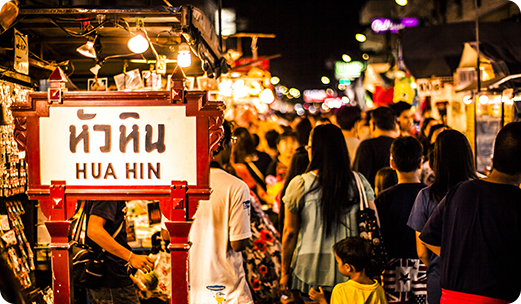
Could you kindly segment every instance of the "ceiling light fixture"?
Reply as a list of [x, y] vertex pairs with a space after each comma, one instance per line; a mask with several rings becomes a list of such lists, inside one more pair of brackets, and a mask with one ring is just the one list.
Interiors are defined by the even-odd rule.
[[90, 58], [97, 58], [97, 56], [96, 51], [94, 45], [97, 37], [96, 35], [93, 39], [90, 37], [89, 36], [89, 41], [85, 44], [81, 46], [76, 49], [77, 51], [78, 52], [84, 56]]
[[18, 7], [15, 2], [16, 1], [8, 0], [0, 0], [0, 33], [2, 33], [9, 28], [14, 21], [18, 15], [19, 11]]

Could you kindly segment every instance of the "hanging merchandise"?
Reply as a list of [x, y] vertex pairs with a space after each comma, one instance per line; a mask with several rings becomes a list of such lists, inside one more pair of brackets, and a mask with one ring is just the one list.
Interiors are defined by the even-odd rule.
[[0, 216], [0, 235], [1, 233], [0, 249], [3, 257], [11, 268], [18, 279], [22, 288], [28, 288], [32, 286], [33, 279], [30, 278], [36, 268], [34, 261], [34, 254], [24, 232], [24, 226], [20, 216], [25, 213], [25, 211], [20, 201], [16, 200], [4, 200], [5, 210]]

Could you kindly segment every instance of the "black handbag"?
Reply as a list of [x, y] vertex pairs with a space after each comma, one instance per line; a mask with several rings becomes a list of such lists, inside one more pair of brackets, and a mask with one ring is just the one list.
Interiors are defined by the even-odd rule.
[[[82, 242], [81, 233], [85, 231], [84, 226], [86, 222], [86, 206], [85, 204], [75, 227], [74, 236], [71, 247], [72, 251], [73, 279], [76, 286], [87, 288], [94, 288], [99, 286], [100, 280], [105, 273], [106, 268], [104, 264], [104, 261], [106, 254], [105, 250], [101, 249], [97, 250]], [[122, 230], [123, 222], [112, 236], [113, 238]]]
[[357, 218], [359, 231], [359, 236], [371, 241], [373, 246], [373, 267], [365, 271], [369, 277], [379, 277], [383, 272], [389, 260], [386, 248], [383, 240], [381, 234], [377, 219], [376, 212], [374, 209], [370, 208], [364, 189], [364, 187], [360, 178], [356, 172], [353, 172], [357, 185], [360, 197], [360, 209], [358, 212]]

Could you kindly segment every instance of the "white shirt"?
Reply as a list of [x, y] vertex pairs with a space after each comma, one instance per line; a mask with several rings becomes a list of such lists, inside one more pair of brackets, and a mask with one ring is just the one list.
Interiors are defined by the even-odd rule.
[[212, 193], [208, 201], [200, 201], [189, 236], [192, 246], [189, 251], [189, 280], [190, 304], [208, 304], [212, 303], [243, 304], [253, 303], [252, 298], [243, 267], [243, 261], [242, 254], [233, 250], [230, 246], [230, 241], [236, 241], [252, 237], [250, 222], [250, 196], [248, 187], [244, 182], [220, 169], [210, 168], [210, 185]]

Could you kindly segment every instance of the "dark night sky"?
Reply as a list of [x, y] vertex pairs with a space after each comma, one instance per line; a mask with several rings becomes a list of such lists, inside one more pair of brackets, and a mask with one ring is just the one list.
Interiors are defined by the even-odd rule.
[[[281, 79], [281, 84], [301, 90], [321, 88], [320, 77], [325, 74], [333, 80], [333, 69], [326, 67], [326, 62], [340, 60], [342, 54], [346, 53], [355, 59], [359, 54], [358, 42], [354, 39], [354, 35], [362, 30], [359, 24], [359, 12], [365, 0], [352, 0], [336, 1], [324, 0], [320, 1], [270, 0], [259, 1], [239, 0], [222, 0], [223, 8], [235, 8], [238, 22], [238, 32], [275, 34], [277, 38], [269, 39], [259, 39], [258, 46], [258, 56], [268, 56], [278, 54], [283, 56], [270, 61], [270, 68], [272, 75], [277, 76]], [[251, 39], [243, 39], [243, 51], [249, 50]]]

